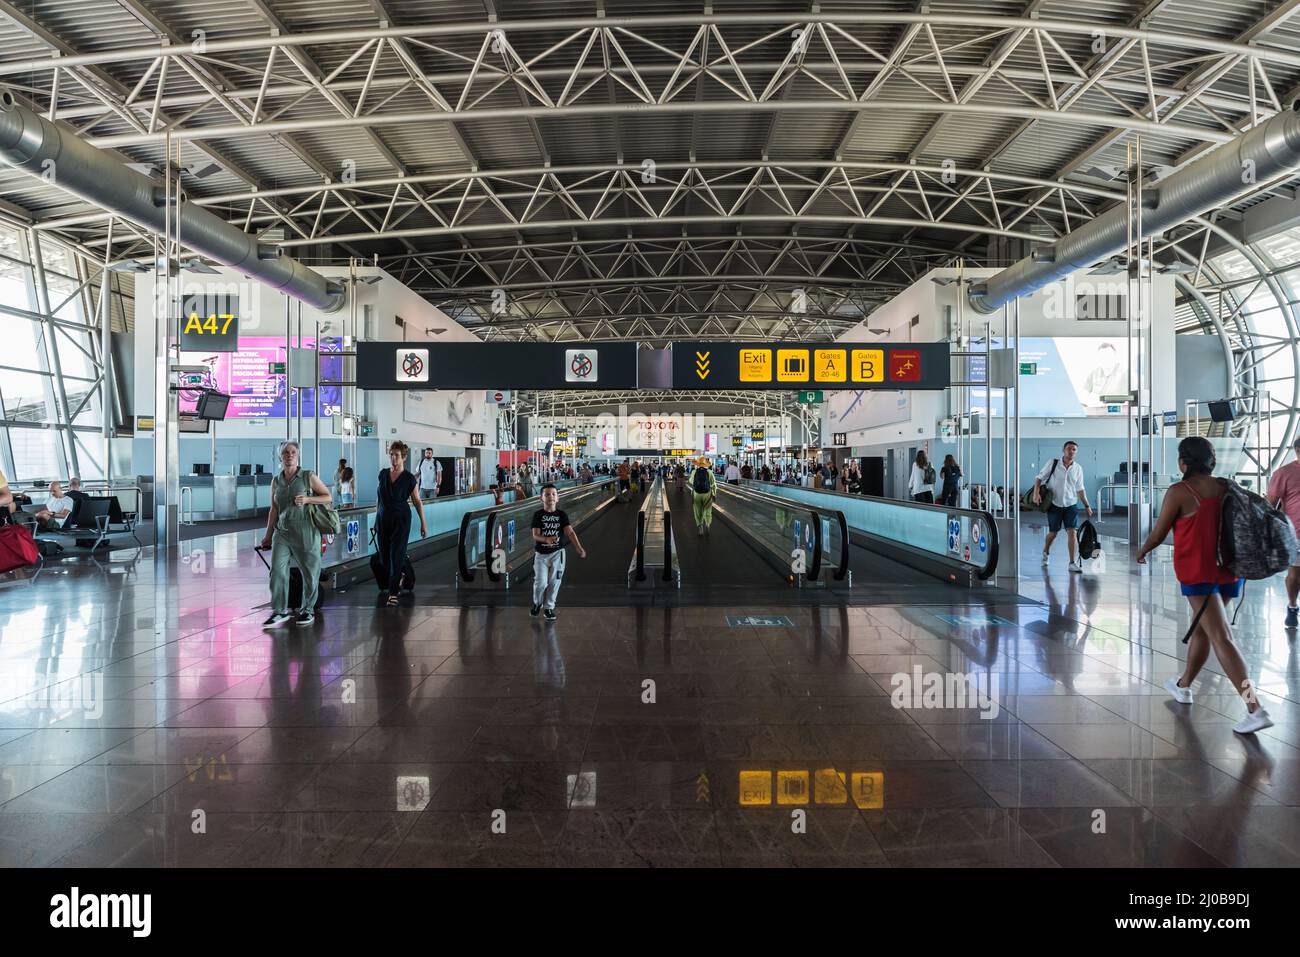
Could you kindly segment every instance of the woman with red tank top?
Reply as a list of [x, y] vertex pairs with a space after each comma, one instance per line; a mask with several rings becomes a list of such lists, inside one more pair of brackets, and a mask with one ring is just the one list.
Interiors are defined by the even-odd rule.
[[1184, 673], [1178, 678], [1168, 678], [1163, 685], [1178, 703], [1192, 704], [1191, 684], [1205, 664], [1212, 647], [1227, 677], [1245, 700], [1248, 714], [1232, 730], [1249, 735], [1274, 724], [1257, 700], [1242, 657], [1233, 640], [1224, 602], [1238, 596], [1242, 582], [1217, 564], [1217, 551], [1222, 485], [1212, 475], [1216, 462], [1212, 445], [1203, 437], [1188, 437], [1178, 445], [1178, 465], [1185, 479], [1169, 487], [1155, 526], [1135, 558], [1139, 564], [1145, 564], [1146, 555], [1163, 543], [1172, 529], [1174, 536], [1174, 572], [1195, 616], [1199, 615], [1198, 626], [1190, 638]]

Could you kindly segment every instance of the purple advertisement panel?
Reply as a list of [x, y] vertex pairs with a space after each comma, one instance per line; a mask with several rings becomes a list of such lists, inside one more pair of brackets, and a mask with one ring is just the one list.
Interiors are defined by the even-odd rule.
[[[181, 362], [188, 365], [205, 365], [209, 371], [205, 376], [190, 376], [184, 384], [214, 389], [232, 395], [227, 419], [284, 418], [287, 406], [290, 417], [298, 415], [296, 396], [286, 401], [286, 374], [271, 371], [272, 363], [288, 363], [287, 350], [283, 339], [276, 337], [241, 337], [236, 351], [219, 353], [181, 352]], [[338, 413], [342, 390], [337, 386], [322, 386], [319, 414], [327, 418]], [[342, 357], [321, 360], [321, 377], [327, 380], [338, 380], [342, 374]], [[179, 408], [182, 414], [195, 412], [200, 392], [196, 389], [180, 391]], [[317, 414], [317, 404], [313, 389], [294, 390], [302, 396], [304, 418]], [[322, 343], [322, 352], [341, 351], [337, 339], [327, 338]], [[302, 339], [302, 348], [314, 348], [314, 339]]]

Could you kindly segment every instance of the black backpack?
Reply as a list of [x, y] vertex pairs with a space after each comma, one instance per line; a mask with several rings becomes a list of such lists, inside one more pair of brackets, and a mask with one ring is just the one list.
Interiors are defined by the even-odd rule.
[[1092, 558], [1099, 549], [1099, 538], [1095, 527], [1091, 521], [1085, 520], [1079, 528], [1078, 536], [1078, 545], [1080, 558], [1084, 560]]
[[1271, 507], [1263, 497], [1229, 480], [1219, 479], [1223, 488], [1218, 543], [1218, 564], [1239, 578], [1250, 580], [1266, 579], [1287, 569], [1295, 558], [1297, 547], [1297, 534], [1282, 509]]
[[936, 478], [935, 468], [931, 465], [926, 467], [923, 474], [923, 483], [927, 485], [931, 485], [935, 484]]
[[697, 467], [692, 477], [692, 487], [694, 491], [701, 494], [705, 494], [709, 493], [711, 489], [710, 476], [709, 471], [703, 467]]

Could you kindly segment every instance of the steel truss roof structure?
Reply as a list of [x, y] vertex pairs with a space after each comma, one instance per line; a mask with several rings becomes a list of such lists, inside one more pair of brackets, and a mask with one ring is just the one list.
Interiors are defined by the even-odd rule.
[[[1117, 181], [1129, 139], [1141, 134], [1145, 159], [1173, 168], [1237, 136], [1300, 97], [1300, 0], [852, 0], [823, 4], [777, 0], [235, 0], [0, 1], [0, 81], [24, 101], [133, 163], [162, 165], [166, 143], [181, 144], [190, 200], [313, 263], [374, 259], [485, 338], [573, 339], [808, 338], [839, 334], [934, 265], [1000, 265], [1073, 228], [1121, 199]], [[1223, 228], [1258, 202], [1294, 202], [1294, 182], [1250, 184], [1232, 205], [1170, 234], [1158, 245], [1161, 261], [1199, 265], [1178, 287], [1198, 321], [1234, 351], [1243, 386], [1267, 343], [1203, 259], [1212, 220], [1216, 246], [1231, 245]], [[69, 197], [50, 184], [6, 169], [0, 172], [0, 217], [72, 245], [93, 267], [150, 251], [148, 234]], [[1284, 277], [1263, 277], [1293, 333], [1300, 329], [1294, 298]]]

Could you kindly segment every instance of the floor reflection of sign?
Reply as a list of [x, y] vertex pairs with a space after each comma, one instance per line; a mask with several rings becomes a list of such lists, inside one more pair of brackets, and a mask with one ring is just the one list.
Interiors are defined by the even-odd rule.
[[855, 804], [860, 808], [884, 808], [884, 776], [883, 772], [852, 773], [852, 792]]
[[949, 614], [941, 614], [935, 615], [938, 619], [948, 624], [969, 627], [984, 627], [992, 625], [1004, 625], [1013, 626], [1017, 623], [998, 616], [982, 613], [969, 615]]
[[814, 774], [814, 791], [816, 803], [835, 805], [847, 803], [848, 798], [846, 777], [844, 773], [831, 768], [817, 770]]
[[597, 352], [593, 350], [572, 349], [565, 351], [565, 376], [566, 382], [598, 382]]
[[793, 771], [777, 770], [777, 803], [788, 805], [808, 804], [810, 798], [809, 787], [809, 774], [807, 770]]
[[346, 552], [350, 554], [354, 553], [357, 548], [359, 532], [359, 521], [355, 520], [348, 520], [346, 527]]
[[596, 804], [596, 793], [597, 777], [595, 771], [583, 771], [576, 775], [571, 774], [567, 776], [569, 803], [569, 808], [594, 808]]
[[770, 771], [747, 771], [741, 770], [739, 774], [739, 803], [743, 806], [753, 806], [770, 805], [772, 801], [772, 775]]
[[427, 349], [398, 349], [396, 356], [396, 381], [401, 382], [429, 382], [429, 358]]
[[948, 523], [948, 550], [955, 555], [960, 553], [961, 524], [959, 519], [953, 518], [949, 518]]
[[431, 795], [430, 780], [427, 776], [397, 776], [396, 781], [397, 812], [423, 811], [428, 804]]
[[755, 615], [733, 616], [728, 615], [726, 619], [729, 627], [793, 627], [791, 620], [787, 616], [779, 615]]
[[801, 521], [796, 520], [793, 525], [793, 534], [795, 547], [798, 547], [801, 539], [802, 525]]
[[513, 552], [515, 545], [515, 538], [516, 522], [512, 519], [507, 524], [507, 552]]

